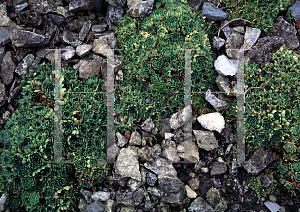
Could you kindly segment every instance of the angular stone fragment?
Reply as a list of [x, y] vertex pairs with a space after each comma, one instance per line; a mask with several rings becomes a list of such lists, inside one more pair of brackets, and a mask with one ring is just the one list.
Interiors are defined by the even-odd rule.
[[26, 1], [25, 3], [17, 5], [16, 7], [15, 5], [15, 12], [18, 13], [25, 9], [28, 5], [28, 4]]
[[[69, 47], [64, 48], [61, 55], [62, 59], [64, 60], [68, 60], [72, 58], [75, 54], [75, 49], [71, 46], [67, 46]], [[63, 51], [64, 51], [66, 52], [63, 53]]]
[[17, 74], [21, 76], [21, 75], [25, 75], [28, 71], [28, 70], [32, 64], [35, 58], [33, 54], [28, 54], [18, 65], [15, 71]]
[[261, 33], [261, 30], [256, 28], [253, 28], [246, 26], [246, 31], [244, 39], [244, 43], [242, 47], [240, 48], [243, 50], [247, 50], [249, 49], [255, 44], [259, 37]]
[[62, 38], [63, 42], [64, 42], [71, 45], [72, 47], [76, 47], [82, 44], [83, 43], [79, 40], [79, 36], [78, 33], [75, 33], [68, 30], [64, 31], [63, 34]]
[[213, 39], [213, 48], [217, 50], [218, 50], [224, 46], [225, 42], [225, 40], [217, 36], [214, 36]]
[[123, 147], [127, 144], [128, 140], [121, 134], [118, 132], [116, 132], [116, 134], [118, 141], [118, 145], [119, 147]]
[[181, 127], [191, 119], [192, 115], [192, 111], [191, 106], [189, 106], [172, 115], [171, 119], [170, 120], [170, 127], [173, 129], [179, 129], [177, 128]]
[[6, 28], [2, 27], [0, 27], [0, 47], [1, 47], [9, 43], [10, 41], [10, 37], [9, 32]]
[[76, 54], [81, 57], [84, 57], [85, 56], [90, 52], [93, 47], [92, 45], [88, 44], [82, 44], [84, 45], [79, 45], [76, 49]]
[[91, 25], [91, 21], [87, 21], [85, 22], [84, 22], [79, 33], [79, 40], [82, 41], [85, 39], [90, 29]]
[[244, 36], [236, 32], [233, 32], [227, 39], [225, 43], [225, 50], [227, 54], [227, 56], [233, 59], [237, 59], [237, 54], [239, 50], [242, 46], [244, 42]]
[[38, 34], [28, 31], [17, 29], [13, 29], [11, 35], [10, 33], [10, 38], [12, 42], [12, 46], [13, 45], [17, 47], [30, 47], [47, 45], [49, 42], [49, 37], [48, 37]]
[[[120, 7], [115, 7], [111, 5], [108, 5], [106, 17], [109, 22], [115, 25], [117, 25], [118, 20], [122, 17], [124, 13], [124, 9]], [[130, 1], [127, 1], [127, 5], [128, 3]], [[129, 7], [132, 5], [128, 5]]]
[[293, 11], [291, 13], [291, 14], [294, 18], [295, 22], [298, 22], [300, 17], [300, 1], [298, 0], [297, 0], [294, 5], [289, 8], [289, 10]]
[[16, 64], [15, 53], [12, 51], [10, 51], [6, 53], [3, 59], [1, 66], [1, 75], [2, 83], [6, 84], [4, 85], [8, 85], [12, 82], [13, 78], [13, 74], [16, 68]]
[[170, 162], [166, 159], [162, 158], [158, 158], [153, 162], [147, 162], [144, 164], [145, 168], [146, 168], [152, 171], [156, 174], [159, 175], [176, 176], [177, 176], [177, 173], [171, 162]]
[[211, 175], [216, 175], [225, 173], [227, 170], [228, 169], [226, 163], [222, 162], [215, 162], [217, 161], [213, 162], [211, 171]]
[[267, 152], [264, 148], [259, 148], [259, 149], [255, 151], [251, 159], [250, 159], [243, 164], [243, 166], [248, 172], [249, 173], [257, 174], [264, 169], [271, 163], [275, 160], [274, 159], [272, 155]]
[[221, 113], [217, 112], [214, 113], [204, 114], [198, 117], [197, 119], [200, 124], [205, 128], [209, 130], [217, 130], [220, 134], [222, 130], [225, 126], [225, 122], [224, 118]]
[[42, 18], [39, 12], [30, 10], [25, 10], [27, 11], [23, 11], [18, 14], [19, 20], [20, 18], [21, 23], [27, 26], [36, 27], [40, 26], [42, 23]]
[[123, 7], [125, 5], [126, 1], [127, 0], [108, 0], [107, 3], [108, 1], [109, 5], [111, 5], [115, 7]]
[[208, 88], [208, 91], [206, 93], [205, 99], [215, 108], [217, 112], [218, 112], [228, 109], [230, 105], [225, 101], [223, 101], [219, 99], [212, 94], [211, 93], [211, 92]]
[[89, 10], [93, 9], [93, 3], [88, 1], [82, 0], [72, 0], [69, 4], [69, 11], [72, 12], [73, 12], [81, 10]]
[[203, 5], [202, 10], [202, 15], [206, 16], [209, 20], [213, 20], [214, 21], [227, 19], [228, 15], [228, 14], [221, 9], [216, 7], [213, 3], [207, 2], [206, 1]]
[[197, 130], [193, 130], [194, 133], [197, 141], [198, 147], [207, 150], [205, 151], [210, 151], [219, 147], [218, 142], [216, 139], [215, 134], [214, 136], [213, 132], [207, 131]]
[[106, 23], [102, 23], [97, 25], [92, 25], [92, 31], [97, 32], [102, 32], [106, 30], [104, 29], [108, 26], [107, 25]]
[[185, 150], [185, 152], [183, 153], [178, 153], [178, 155], [182, 158], [189, 160], [190, 162], [197, 163], [199, 160], [199, 154], [197, 145], [194, 142], [190, 141], [186, 141], [179, 143], [184, 146]]
[[141, 145], [141, 138], [140, 134], [136, 131], [134, 131], [131, 136], [129, 142], [131, 145]]
[[59, 6], [63, 6], [63, 4], [62, 0], [29, 0], [28, 3], [30, 6], [31, 10], [33, 10], [37, 11], [41, 14], [46, 14], [50, 12], [56, 12], [57, 7]]
[[201, 197], [196, 198], [194, 201], [193, 201], [188, 209], [189, 212], [203, 212], [201, 211], [210, 212], [215, 212], [215, 210]]
[[151, 13], [153, 8], [154, 0], [149, 0], [147, 1], [143, 1], [139, 3], [137, 3], [133, 5], [128, 9], [127, 13], [132, 17], [143, 17], [150, 14]]
[[59, 15], [49, 14], [46, 15], [57, 25], [60, 25], [64, 23], [65, 22], [65, 18]]
[[222, 55], [218, 56], [217, 60], [215, 60], [214, 65], [215, 68], [218, 73], [223, 76], [233, 76], [237, 73], [238, 67], [238, 60], [228, 59], [225, 55]]

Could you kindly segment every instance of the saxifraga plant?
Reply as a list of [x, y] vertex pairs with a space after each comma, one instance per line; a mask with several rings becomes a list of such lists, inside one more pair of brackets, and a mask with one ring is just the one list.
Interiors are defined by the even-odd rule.
[[65, 211], [74, 207], [74, 204], [78, 202], [80, 188], [89, 188], [102, 182], [108, 174], [109, 167], [106, 162], [106, 112], [104, 99], [102, 93], [98, 94], [93, 93], [82, 94], [64, 93], [88, 88], [92, 91], [101, 86], [102, 81], [97, 76], [89, 77], [88, 80], [78, 79], [77, 71], [72, 68], [62, 68], [61, 72], [63, 77], [62, 90], [64, 94], [62, 98], [62, 150], [63, 160], [70, 163], [48, 163], [54, 160], [54, 139], [53, 135], [54, 115], [54, 80], [55, 66], [43, 64], [38, 65], [38, 69], [20, 77], [23, 89], [12, 103], [17, 109], [5, 125], [5, 129], [0, 131], [1, 137], [4, 142], [4, 147], [1, 151], [1, 160], [0, 169], [1, 173], [0, 184], [1, 192], [7, 190], [10, 195], [10, 208], [14, 210], [21, 206], [27, 211]]

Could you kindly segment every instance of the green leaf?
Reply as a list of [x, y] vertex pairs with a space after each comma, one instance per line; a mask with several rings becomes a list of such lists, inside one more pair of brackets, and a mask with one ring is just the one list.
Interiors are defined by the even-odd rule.
[[161, 6], [161, 2], [156, 2], [156, 8], [159, 8]]

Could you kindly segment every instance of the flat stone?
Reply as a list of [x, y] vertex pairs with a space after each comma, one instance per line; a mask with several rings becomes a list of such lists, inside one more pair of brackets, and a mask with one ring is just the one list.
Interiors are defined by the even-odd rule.
[[221, 55], [219, 56], [218, 57], [216, 61], [215, 59], [214, 66], [215, 68], [218, 73], [223, 76], [233, 76], [237, 73], [238, 67], [238, 60], [230, 59], [228, 59], [225, 55]]
[[10, 37], [9, 32], [6, 28], [2, 27], [0, 27], [0, 47], [1, 47], [9, 43], [10, 41]]
[[217, 85], [221, 92], [226, 92], [226, 95], [231, 96], [235, 95], [234, 94], [230, 94], [234, 92], [232, 88], [231, 87], [231, 86], [229, 78], [221, 75], [218, 75], [215, 81]]
[[223, 20], [228, 18], [228, 14], [221, 9], [216, 7], [213, 3], [207, 2], [206, 1], [203, 5], [202, 10], [202, 15], [206, 16], [209, 20], [217, 21], [218, 20]]
[[15, 71], [19, 76], [27, 74], [28, 70], [32, 64], [35, 58], [33, 54], [28, 54], [18, 65]]
[[68, 18], [70, 16], [75, 16], [75, 12], [69, 12], [68, 10], [69, 6], [64, 7], [60, 6], [58, 6], [57, 9], [57, 14], [61, 15], [65, 18]]
[[152, 162], [147, 161], [144, 165], [145, 167], [146, 168], [152, 171], [156, 174], [159, 175], [176, 176], [177, 176], [177, 174], [176, 170], [173, 166], [171, 162], [170, 163], [167, 159], [161, 158], [156, 158], [156, 160]]
[[225, 40], [217, 36], [214, 36], [213, 39], [213, 48], [217, 50], [218, 50], [224, 46], [225, 42]]
[[191, 106], [189, 106], [172, 115], [172, 117], [170, 119], [170, 127], [173, 129], [177, 129], [185, 124], [191, 119], [192, 115], [192, 111]]
[[79, 40], [79, 36], [78, 33], [75, 33], [68, 30], [64, 31], [63, 34], [62, 38], [63, 42], [64, 42], [70, 45], [75, 48], [76, 47], [82, 44], [83, 43]]
[[204, 114], [198, 117], [197, 120], [203, 127], [207, 129], [212, 131], [213, 130], [218, 131], [220, 134], [222, 130], [224, 127], [225, 129], [225, 122], [224, 118], [221, 113], [217, 112], [213, 112], [215, 113]]
[[93, 3], [88, 1], [82, 0], [72, 0], [69, 4], [69, 11], [72, 12], [78, 11], [81, 10], [92, 10], [93, 8]]
[[93, 46], [94, 46], [92, 50], [95, 53], [100, 54], [106, 57], [108, 56], [108, 51], [105, 49], [112, 49], [116, 48], [117, 42], [116, 38], [114, 33], [112, 32], [113, 33], [109, 33], [102, 36], [97, 39], [94, 40]]
[[239, 26], [231, 28], [236, 32], [243, 34], [245, 33], [245, 29], [244, 26]]
[[212, 94], [211, 95], [211, 91], [208, 89], [206, 93], [205, 99], [215, 108], [217, 112], [219, 112], [225, 110], [229, 108], [230, 104], [229, 104], [225, 101], [219, 99]]
[[215, 135], [211, 131], [193, 130], [194, 133], [196, 138], [197, 142], [199, 148], [204, 149], [207, 151], [210, 151], [219, 147], [218, 142], [216, 139]]
[[294, 18], [295, 22], [298, 22], [300, 17], [300, 1], [298, 0], [297, 0], [294, 5], [289, 8], [289, 10], [293, 11], [291, 13], [291, 14]]
[[85, 21], [83, 24], [79, 33], [79, 39], [80, 41], [84, 41], [84, 40], [86, 37], [91, 27], [91, 21]]
[[259, 29], [246, 26], [246, 31], [244, 39], [244, 43], [242, 47], [241, 48], [241, 49], [246, 50], [250, 49], [256, 42], [258, 39], [261, 33], [261, 30]]
[[214, 207], [219, 203], [221, 199], [221, 195], [219, 191], [215, 188], [213, 187], [209, 189], [206, 194], [206, 199], [209, 204], [213, 207]]
[[47, 45], [49, 42], [49, 37], [48, 37], [38, 34], [28, 31], [17, 29], [13, 29], [11, 35], [10, 33], [10, 38], [12, 42], [12, 46], [13, 45], [17, 47], [30, 47]]
[[211, 175], [217, 175], [225, 173], [227, 170], [228, 169], [226, 163], [222, 162], [215, 162], [217, 161], [213, 162], [211, 171]]
[[9, 85], [13, 80], [13, 74], [16, 68], [16, 64], [15, 53], [12, 51], [10, 51], [6, 53], [3, 59], [1, 66], [1, 75], [2, 83], [6, 84], [4, 85]]
[[268, 200], [264, 202], [264, 205], [272, 212], [279, 212], [280, 208], [280, 206], [276, 203], [271, 202], [271, 201]]
[[97, 25], [92, 25], [92, 31], [97, 32], [102, 32], [106, 30], [104, 29], [108, 26], [107, 25], [106, 23], [102, 23]]
[[96, 202], [93, 202], [86, 207], [86, 211], [89, 212], [104, 212], [105, 210], [105, 205], [99, 201], [94, 201]]
[[59, 15], [49, 14], [46, 15], [57, 25], [60, 25], [64, 23], [65, 22], [65, 18]]
[[93, 55], [86, 59], [81, 59], [78, 64], [77, 64], [72, 67], [77, 70], [79, 70], [79, 78], [88, 79], [89, 76], [94, 76], [99, 74], [102, 60], [101, 56]]
[[229, 22], [226, 20], [222, 20], [221, 23], [221, 27], [223, 27], [222, 30], [226, 38], [228, 38], [231, 34], [231, 27], [230, 29], [229, 25], [226, 25], [224, 28], [223, 26]]
[[62, 52], [65, 51], [65, 52], [61, 54], [62, 59], [64, 60], [68, 60], [72, 58], [75, 54], [75, 49], [71, 46], [67, 46], [69, 47], [65, 47]]
[[197, 193], [191, 189], [188, 185], [185, 185], [185, 188], [187, 195], [188, 198], [193, 198], [193, 199], [197, 197]]
[[36, 57], [33, 62], [29, 69], [29, 72], [36, 71], [34, 70], [38, 69], [38, 65], [40, 64], [41, 58], [40, 57]]

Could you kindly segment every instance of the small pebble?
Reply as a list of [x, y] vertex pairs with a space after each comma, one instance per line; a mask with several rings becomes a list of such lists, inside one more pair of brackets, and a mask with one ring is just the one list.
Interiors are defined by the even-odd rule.
[[274, 204], [276, 201], [276, 197], [274, 195], [270, 195], [269, 198], [269, 200], [273, 202]]
[[89, 20], [90, 20], [92, 21], [96, 19], [96, 15], [93, 13], [92, 12], [89, 16]]

